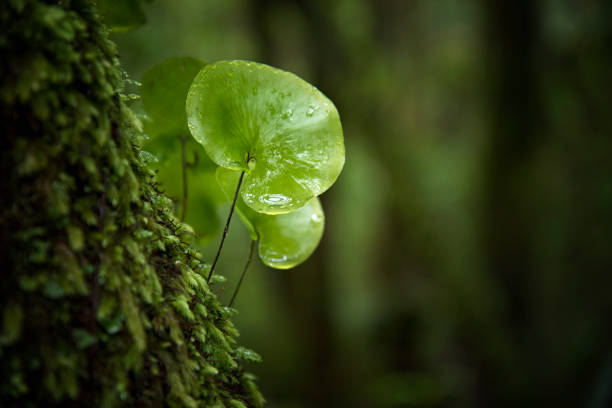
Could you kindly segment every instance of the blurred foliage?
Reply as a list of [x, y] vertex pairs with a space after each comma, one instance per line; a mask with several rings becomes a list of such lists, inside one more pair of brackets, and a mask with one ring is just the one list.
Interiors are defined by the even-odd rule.
[[142, 6], [143, 0], [98, 0], [97, 3], [99, 14], [106, 25], [114, 32], [125, 32], [137, 28], [146, 22], [146, 18]]
[[[291, 271], [275, 271], [254, 264], [236, 306], [241, 312], [236, 319], [246, 345], [260, 351], [265, 362], [255, 368], [270, 407], [339, 407], [608, 406], [612, 397], [612, 302], [610, 295], [612, 260], [612, 116], [608, 114], [611, 89], [612, 5], [604, 0], [575, 1], [559, 0], [505, 2], [400, 0], [186, 0], [178, 3], [159, 0], [144, 8], [149, 24], [116, 38], [123, 63], [137, 80], [147, 68], [170, 56], [188, 55], [207, 61], [240, 58], [264, 62], [296, 73], [326, 94], [337, 105], [343, 124], [347, 154], [346, 166], [334, 188], [322, 197], [328, 227], [319, 248], [308, 262]], [[248, 231], [235, 222], [219, 267], [232, 289], [247, 254]]]

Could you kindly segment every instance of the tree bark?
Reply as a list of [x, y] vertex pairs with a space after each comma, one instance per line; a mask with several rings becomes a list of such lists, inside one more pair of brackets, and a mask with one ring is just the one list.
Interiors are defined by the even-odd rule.
[[229, 312], [220, 305], [204, 279], [209, 266], [184, 239], [183, 225], [172, 214], [170, 201], [159, 192], [152, 171], [148, 169], [139, 154], [142, 135], [139, 122], [121, 100], [122, 76], [115, 49], [90, 0], [70, 1], [10, 0], [0, 4], [0, 165], [3, 180], [0, 186], [0, 396], [1, 406], [134, 406], [227, 407], [262, 406], [263, 400], [250, 374], [244, 372], [239, 363], [251, 354], [236, 345], [237, 332], [229, 319]]

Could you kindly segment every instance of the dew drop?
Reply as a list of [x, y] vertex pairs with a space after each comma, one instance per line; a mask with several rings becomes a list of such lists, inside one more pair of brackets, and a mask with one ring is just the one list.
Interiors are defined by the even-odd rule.
[[290, 198], [281, 194], [265, 194], [260, 197], [260, 201], [263, 203], [273, 206], [281, 206], [290, 202], [291, 200]]
[[269, 257], [269, 260], [274, 263], [282, 263], [287, 261], [288, 257], [284, 255], [280, 255], [282, 256], [274, 257]]
[[318, 223], [322, 221], [323, 218], [321, 214], [312, 214], [311, 219], [314, 223]]
[[293, 112], [294, 111], [290, 108], [283, 112], [281, 116], [283, 119], [287, 119], [292, 120]]
[[311, 117], [318, 108], [318, 107], [313, 105], [309, 105], [308, 110], [307, 108], [306, 115], [309, 117]]

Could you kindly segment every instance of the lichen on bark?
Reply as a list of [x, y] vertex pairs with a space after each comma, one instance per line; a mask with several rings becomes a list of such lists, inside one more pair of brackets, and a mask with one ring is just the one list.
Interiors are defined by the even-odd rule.
[[171, 203], [159, 190], [140, 148], [143, 138], [139, 122], [121, 100], [123, 79], [114, 47], [90, 0], [8, 0], [0, 3], [0, 172], [3, 179], [0, 188], [0, 406], [113, 406], [240, 407], [264, 405], [252, 375], [243, 371], [241, 363], [253, 354], [237, 345], [237, 332], [230, 320], [231, 311], [221, 306], [204, 279], [209, 266], [184, 239], [189, 228], [176, 220]]

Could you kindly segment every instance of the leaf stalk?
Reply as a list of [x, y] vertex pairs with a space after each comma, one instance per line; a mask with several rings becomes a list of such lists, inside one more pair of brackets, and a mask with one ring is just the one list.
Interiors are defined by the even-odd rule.
[[254, 252], [254, 248], [257, 241], [252, 239], [251, 242], [249, 253], [246, 264], [245, 265], [235, 290], [230, 301], [228, 306], [232, 308], [232, 306], [240, 288], [243, 280], [246, 274], [248, 268], [251, 262], [253, 253]]
[[187, 172], [187, 168], [188, 164], [186, 158], [186, 139], [187, 138], [183, 137], [180, 139], [181, 143], [181, 150], [182, 172], [182, 178], [183, 194], [181, 206], [181, 212], [180, 221], [183, 222], [186, 216], [188, 195]]
[[231, 220], [236, 204], [239, 192], [243, 179], [245, 173], [246, 172], [242, 171], [237, 185], [230, 210], [224, 230], [219, 247], [216, 254], [207, 279], [207, 283], [209, 283], [212, 276], [220, 255], [224, 242], [228, 233], [229, 227]]

